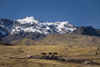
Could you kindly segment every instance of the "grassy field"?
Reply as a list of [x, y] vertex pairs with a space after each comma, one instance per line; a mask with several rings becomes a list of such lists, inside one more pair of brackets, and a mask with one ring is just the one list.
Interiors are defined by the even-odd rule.
[[[24, 58], [28, 56], [26, 55], [31, 55], [31, 56], [35, 55], [39, 55], [43, 52], [47, 53], [52, 52], [57, 52], [57, 56], [72, 56], [69, 58], [79, 59], [83, 59], [90, 58], [88, 59], [100, 58], [100, 37], [91, 36], [85, 35], [69, 34], [65, 35], [67, 34], [53, 34], [46, 36], [43, 40], [39, 41], [35, 41], [30, 39], [25, 39], [18, 41], [14, 41], [10, 43], [15, 46], [6, 46], [2, 45], [3, 42], [0, 43], [0, 67], [100, 67], [100, 65], [90, 65], [75, 63], [70, 63], [62, 61], [54, 60], [35, 59], [12, 59], [9, 57]], [[98, 60], [94, 60], [92, 61], [96, 62], [100, 63], [100, 59], [96, 59]], [[99, 49], [97, 52], [98, 47]]]
[[[40, 55], [40, 53], [45, 52], [45, 53], [52, 52], [57, 52], [59, 57], [61, 55], [68, 56], [83, 55], [87, 55], [87, 57], [89, 57], [88, 55], [95, 55], [95, 53], [98, 47], [88, 46], [0, 46], [0, 67], [100, 67], [97, 65], [92, 65], [94, 66], [89, 65], [85, 65], [73, 63], [63, 62], [61, 61], [51, 60], [35, 59], [21, 59], [23, 60], [19, 59], [10, 59], [10, 57], [14, 57], [21, 58], [27, 57], [27, 55], [32, 55], [30, 56], [35, 55]], [[97, 57], [98, 56], [100, 56], [100, 51], [99, 49]], [[95, 61], [100, 63], [100, 60], [93, 60]], [[95, 57], [90, 57], [93, 58]]]

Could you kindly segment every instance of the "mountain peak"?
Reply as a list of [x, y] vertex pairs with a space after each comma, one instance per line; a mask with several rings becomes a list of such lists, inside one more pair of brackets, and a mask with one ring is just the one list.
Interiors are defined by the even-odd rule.
[[18, 19], [17, 21], [22, 24], [27, 24], [28, 23], [33, 24], [34, 23], [38, 23], [40, 21], [37, 20], [32, 16], [28, 17], [23, 18], [25, 19]]

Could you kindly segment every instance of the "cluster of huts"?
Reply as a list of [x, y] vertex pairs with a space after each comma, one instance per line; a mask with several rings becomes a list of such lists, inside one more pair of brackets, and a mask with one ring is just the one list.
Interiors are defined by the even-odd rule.
[[35, 55], [31, 56], [32, 55], [27, 55], [27, 57], [23, 58], [15, 58], [18, 59], [39, 59], [52, 60], [58, 60], [62, 61], [75, 63], [86, 64], [93, 64], [100, 65], [100, 63], [93, 62], [92, 59], [71, 59], [66, 56], [59, 56], [58, 57], [57, 52], [54, 52], [44, 53], [44, 52], [39, 55]]
[[29, 55], [28, 54], [27, 59], [40, 59], [53, 60], [58, 60], [58, 56], [56, 56], [57, 54], [57, 52], [49, 52], [48, 54], [43, 52], [44, 53], [42, 53], [39, 55], [35, 55], [31, 56]]
[[[57, 52], [51, 52], [47, 53], [42, 53], [39, 55], [35, 55], [31, 56], [29, 55], [28, 54], [27, 59], [40, 59], [53, 60], [58, 60], [62, 61], [75, 63], [86, 64], [91, 64], [95, 63], [91, 60], [93, 59], [71, 59], [65, 56], [57, 56]], [[98, 62], [97, 64], [99, 64]]]

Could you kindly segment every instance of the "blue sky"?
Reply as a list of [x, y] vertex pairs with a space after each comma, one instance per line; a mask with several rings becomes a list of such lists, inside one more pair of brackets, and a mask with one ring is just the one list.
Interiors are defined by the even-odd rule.
[[49, 22], [64, 21], [69, 21], [69, 23], [79, 26], [93, 26], [95, 28], [99, 28], [100, 30], [100, 0], [0, 0], [0, 18], [7, 18], [13, 20], [15, 20], [23, 18], [26, 16], [32, 16], [45, 22]]

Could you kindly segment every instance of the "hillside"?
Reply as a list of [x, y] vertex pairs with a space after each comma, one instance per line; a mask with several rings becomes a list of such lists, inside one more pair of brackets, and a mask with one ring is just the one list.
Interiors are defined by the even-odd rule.
[[51, 34], [45, 37], [40, 41], [36, 41], [29, 39], [24, 39], [20, 41], [16, 42], [13, 43], [12, 41], [12, 44], [19, 45], [32, 45], [30, 46], [35, 45], [64, 45], [77, 46], [75, 45], [82, 46], [100, 46], [100, 37], [85, 35], [71, 34]]
[[23, 39], [21, 40], [16, 40], [12, 42], [11, 43], [15, 46], [19, 46], [17, 45], [22, 46], [30, 46], [41, 45], [41, 42], [36, 41], [29, 39]]
[[42, 42], [48, 45], [68, 45], [73, 46], [77, 45], [82, 46], [100, 46], [100, 37], [93, 36], [85, 35], [71, 34], [53, 34], [49, 35], [42, 40]]

